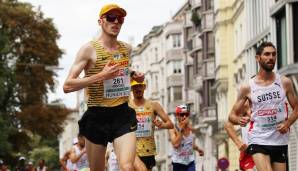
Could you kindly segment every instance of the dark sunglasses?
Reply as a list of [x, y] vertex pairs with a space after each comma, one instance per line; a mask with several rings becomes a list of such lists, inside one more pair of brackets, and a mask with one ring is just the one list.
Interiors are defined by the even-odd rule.
[[180, 113], [179, 116], [182, 117], [186, 116], [187, 117], [191, 114], [188, 113]]
[[117, 18], [118, 23], [121, 24], [124, 22], [124, 17], [118, 16], [114, 14], [108, 14], [103, 17], [106, 18], [107, 21], [113, 23], [116, 21]]

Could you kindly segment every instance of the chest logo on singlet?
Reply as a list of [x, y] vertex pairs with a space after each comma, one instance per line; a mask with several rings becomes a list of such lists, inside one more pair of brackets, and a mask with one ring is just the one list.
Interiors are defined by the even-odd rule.
[[115, 54], [113, 56], [114, 61], [115, 60], [119, 60], [124, 57], [123, 56], [123, 55], [119, 53]]

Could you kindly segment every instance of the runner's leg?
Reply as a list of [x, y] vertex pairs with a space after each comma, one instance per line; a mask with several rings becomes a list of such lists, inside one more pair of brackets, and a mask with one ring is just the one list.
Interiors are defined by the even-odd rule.
[[273, 171], [286, 171], [286, 163], [273, 162], [272, 167], [273, 167]]
[[115, 153], [116, 153], [118, 159], [120, 170], [125, 171], [134, 171], [134, 166], [133, 164], [135, 159], [136, 147], [136, 139], [135, 132], [129, 132], [131, 133], [127, 133], [115, 139], [114, 140], [113, 144], [114, 144]]
[[145, 165], [140, 158], [136, 155], [135, 159], [134, 164], [135, 171], [148, 171]]
[[85, 137], [86, 149], [86, 150], [88, 158], [90, 169], [90, 171], [104, 171], [105, 167], [105, 155], [106, 147], [102, 145], [98, 145], [91, 142], [87, 139]]
[[253, 157], [252, 155], [255, 164], [258, 171], [273, 171], [271, 167], [270, 161], [270, 157], [271, 156], [260, 153], [255, 153], [257, 154], [253, 154]]

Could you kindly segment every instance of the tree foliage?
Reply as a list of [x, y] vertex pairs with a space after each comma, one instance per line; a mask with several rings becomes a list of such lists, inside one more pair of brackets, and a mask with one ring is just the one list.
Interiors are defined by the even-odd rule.
[[25, 154], [30, 148], [30, 140], [32, 134], [37, 134], [43, 137], [56, 138], [59, 133], [63, 130], [63, 124], [69, 114], [69, 110], [62, 105], [47, 105], [47, 94], [55, 89], [55, 77], [56, 75], [54, 71], [46, 70], [46, 66], [57, 66], [59, 63], [59, 59], [64, 52], [58, 47], [57, 42], [60, 36], [53, 23], [52, 19], [44, 17], [42, 12], [38, 9], [36, 10], [28, 3], [23, 3], [16, 0], [0, 0], [0, 95], [0, 132], [0, 158], [4, 156], [13, 156], [20, 152]]

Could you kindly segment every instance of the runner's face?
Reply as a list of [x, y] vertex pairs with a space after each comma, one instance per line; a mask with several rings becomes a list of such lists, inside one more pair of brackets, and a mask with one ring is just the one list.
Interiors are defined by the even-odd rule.
[[100, 23], [102, 27], [103, 32], [112, 37], [117, 37], [120, 31], [122, 25], [124, 21], [124, 17], [121, 17], [121, 13], [118, 11], [111, 11], [106, 14], [103, 15], [99, 20]]
[[276, 60], [276, 52], [275, 48], [274, 48], [270, 46], [266, 47], [265, 47], [261, 55], [257, 56], [257, 60], [259, 63], [261, 68], [268, 72], [271, 72], [274, 68]]
[[188, 119], [189, 115], [189, 113], [181, 113], [177, 115], [178, 121], [180, 122], [186, 120], [184, 119]]
[[146, 87], [145, 85], [134, 85], [133, 87], [132, 85], [132, 90], [134, 97], [134, 98], [139, 99], [143, 98], [144, 92], [144, 91]]

